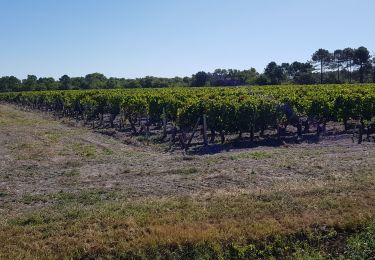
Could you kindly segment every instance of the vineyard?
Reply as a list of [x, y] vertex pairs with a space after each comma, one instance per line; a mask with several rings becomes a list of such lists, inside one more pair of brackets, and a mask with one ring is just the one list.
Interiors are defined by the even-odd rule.
[[247, 87], [233, 88], [179, 88], [157, 89], [101, 90], [42, 91], [5, 93], [0, 95], [0, 101], [17, 104], [25, 108], [36, 109], [53, 112], [58, 117], [70, 117], [80, 120], [94, 128], [99, 127], [109, 127], [124, 131], [127, 130], [133, 134], [149, 136], [158, 134], [161, 140], [168, 140], [172, 143], [179, 142], [184, 149], [188, 148], [195, 134], [200, 132], [202, 144], [206, 145], [210, 142], [214, 142], [218, 134], [224, 144], [227, 135], [237, 135], [241, 138], [247, 133], [251, 142], [256, 134], [263, 138], [265, 131], [274, 131], [276, 136], [283, 135], [287, 126], [294, 126], [295, 134], [299, 139], [305, 134], [313, 131], [318, 135], [325, 131], [325, 127], [328, 122], [341, 122], [347, 131], [350, 127], [349, 122], [354, 122], [359, 134], [358, 143], [362, 142], [363, 137], [366, 133], [368, 139], [374, 131], [375, 105], [375, 85], [367, 85], [331, 85]]
[[286, 86], [223, 88], [181, 88], [53, 91], [4, 93], [0, 95], [0, 235], [0, 259], [275, 259], [369, 259], [374, 256], [375, 244], [375, 133], [375, 85], [327, 85], [323, 86]]

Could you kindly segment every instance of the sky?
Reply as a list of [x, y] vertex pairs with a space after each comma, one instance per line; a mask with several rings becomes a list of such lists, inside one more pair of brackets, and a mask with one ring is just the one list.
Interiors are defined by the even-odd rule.
[[30, 74], [40, 77], [53, 77], [57, 79], [65, 74], [72, 76], [83, 76], [89, 73], [100, 72], [109, 77], [137, 78], [149, 75], [162, 77], [189, 76], [201, 70], [212, 71], [217, 68], [248, 69], [252, 66], [261, 72], [270, 61], [282, 62], [307, 61], [315, 50], [322, 48], [332, 51], [339, 48], [364, 46], [375, 52], [374, 16], [375, 0], [126, 0], [0, 0], [0, 76], [13, 75], [19, 78], [24, 78]]

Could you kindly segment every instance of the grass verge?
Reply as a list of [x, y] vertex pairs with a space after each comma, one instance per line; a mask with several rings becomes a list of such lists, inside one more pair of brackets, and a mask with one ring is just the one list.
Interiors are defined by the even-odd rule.
[[260, 194], [239, 194], [204, 195], [197, 197], [182, 197], [159, 199], [128, 200], [124, 198], [119, 201], [116, 196], [103, 196], [106, 191], [91, 191], [88, 198], [87, 192], [52, 196], [51, 200], [59, 200], [53, 207], [44, 210], [12, 216], [3, 219], [0, 224], [0, 258], [24, 259], [51, 258], [174, 258], [178, 259], [205, 258], [261, 258], [278, 257], [283, 258], [352, 257], [367, 258], [374, 255], [375, 206], [374, 199], [375, 195], [373, 174], [352, 181], [342, 180], [333, 186], [329, 183], [325, 186], [297, 190], [264, 192]]

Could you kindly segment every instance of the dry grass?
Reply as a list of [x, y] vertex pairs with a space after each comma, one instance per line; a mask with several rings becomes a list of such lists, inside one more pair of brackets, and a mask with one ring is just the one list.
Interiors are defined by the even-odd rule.
[[62, 194], [57, 198], [60, 202], [59, 206], [34, 213], [23, 214], [3, 220], [0, 229], [0, 256], [7, 258], [64, 258], [78, 256], [84, 254], [95, 256], [106, 256], [132, 252], [147, 252], [147, 248], [205, 243], [205, 241], [244, 244], [250, 240], [257, 240], [278, 235], [290, 235], [300, 230], [311, 231], [315, 227], [333, 227], [340, 229], [352, 227], [373, 218], [375, 213], [375, 192], [373, 188], [375, 184], [374, 173], [354, 180], [339, 180], [333, 187], [331, 181], [314, 188], [308, 188], [311, 183], [294, 190], [278, 190], [261, 194], [209, 195], [198, 198], [185, 197], [154, 200], [122, 201], [117, 203], [115, 193], [110, 200], [102, 198], [100, 191], [84, 194]]

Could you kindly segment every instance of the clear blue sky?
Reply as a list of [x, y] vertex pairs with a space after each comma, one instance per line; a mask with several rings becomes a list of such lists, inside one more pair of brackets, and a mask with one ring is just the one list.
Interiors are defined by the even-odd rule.
[[51, 76], [57, 78], [64, 74], [72, 76], [82, 76], [94, 72], [100, 72], [108, 76], [132, 78], [149, 75], [169, 77], [190, 75], [200, 70], [212, 71], [216, 68], [230, 68], [245, 69], [254, 67], [261, 72], [269, 61], [279, 62], [306, 61], [317, 48], [325, 48], [332, 51], [337, 48], [367, 46], [371, 51], [375, 51], [374, 16], [375, 0], [169, 0], [0, 0], [0, 76], [9, 75], [25, 78], [27, 74], [34, 74], [38, 76]]

